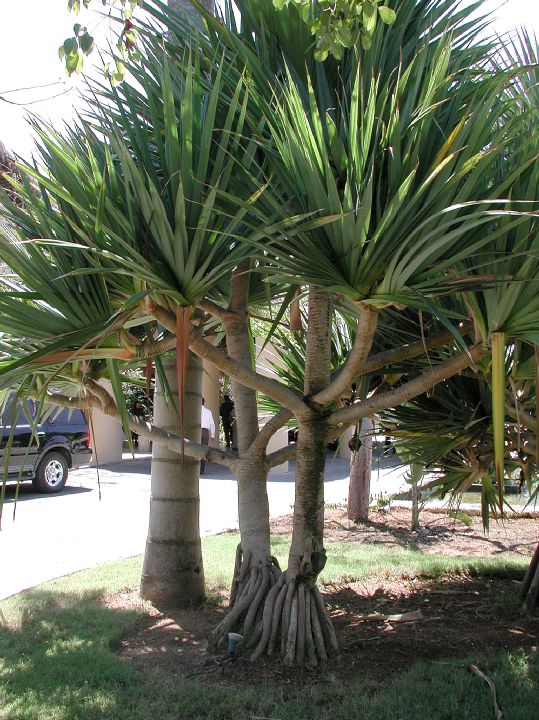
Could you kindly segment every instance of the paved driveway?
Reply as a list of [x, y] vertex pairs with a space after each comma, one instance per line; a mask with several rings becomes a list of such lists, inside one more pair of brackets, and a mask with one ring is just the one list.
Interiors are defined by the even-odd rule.
[[[31, 485], [21, 485], [14, 518], [14, 487], [8, 488], [0, 535], [0, 599], [50, 579], [105, 562], [143, 553], [147, 531], [150, 488], [150, 457], [142, 455], [134, 459], [126, 455], [123, 461], [100, 467], [98, 481], [96, 468], [84, 468], [72, 472], [66, 489], [59, 495], [45, 496], [34, 493]], [[203, 534], [211, 534], [227, 528], [237, 527], [237, 508], [236, 483], [227, 469], [207, 463], [205, 475], [201, 477], [201, 530]], [[271, 517], [289, 513], [294, 499], [293, 466], [291, 462], [291, 471], [281, 475], [271, 474], [268, 483]], [[348, 461], [336, 459], [328, 463], [325, 487], [326, 502], [342, 502], [348, 495]], [[373, 472], [372, 493], [395, 492], [402, 482], [402, 471], [390, 467]]]

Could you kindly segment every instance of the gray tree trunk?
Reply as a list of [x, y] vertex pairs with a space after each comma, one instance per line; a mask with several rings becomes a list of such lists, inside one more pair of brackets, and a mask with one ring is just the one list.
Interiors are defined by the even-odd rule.
[[[251, 445], [259, 433], [257, 399], [255, 391], [233, 380], [232, 387], [236, 413], [237, 441], [239, 457], [235, 467], [235, 473], [238, 484], [238, 512], [240, 531], [240, 543], [237, 549], [230, 601], [230, 611], [214, 630], [212, 634], [212, 645], [217, 646], [224, 643], [230, 630], [235, 630], [246, 638], [245, 643], [256, 643], [262, 631], [259, 615], [263, 611], [266, 616], [266, 603], [273, 595], [281, 574], [271, 557], [267, 479], [268, 468], [263, 447], [253, 452]], [[225, 322], [227, 353], [245, 367], [251, 368], [253, 363], [249, 333], [249, 325], [247, 312], [250, 262], [246, 261], [240, 265], [233, 274], [228, 308], [229, 316]]]
[[419, 529], [419, 517], [420, 513], [419, 504], [419, 484], [423, 476], [423, 472], [424, 470], [422, 465], [417, 463], [412, 463], [410, 467], [410, 477], [409, 481], [411, 485], [412, 512], [411, 521], [411, 530], [415, 531]]
[[[256, 391], [232, 380], [232, 386], [236, 415], [237, 441], [238, 452], [241, 459], [236, 468], [236, 475], [238, 483], [238, 513], [243, 557], [249, 555], [251, 565], [261, 565], [267, 562], [271, 554], [269, 519], [269, 506], [267, 494], [267, 470], [262, 449], [255, 458], [249, 454], [249, 448], [259, 433], [257, 397]], [[233, 319], [225, 323], [227, 350], [228, 354], [247, 368], [252, 368], [253, 363], [249, 333], [249, 325], [247, 312], [250, 262], [245, 260], [234, 273], [232, 278], [229, 309], [233, 314]]]
[[364, 418], [360, 426], [359, 439], [361, 444], [358, 450], [351, 455], [350, 475], [347, 517], [354, 522], [360, 522], [368, 519], [370, 492], [370, 486], [372, 470], [372, 445], [374, 429], [374, 422], [369, 418]]
[[[150, 516], [141, 583], [141, 596], [157, 603], [172, 604], [179, 607], [188, 607], [202, 603], [204, 599], [204, 577], [199, 524], [199, 461], [184, 456], [183, 461], [179, 455], [154, 442], [152, 455]], [[200, 443], [200, 422], [202, 367], [201, 361], [190, 352], [187, 375], [184, 416], [185, 437]], [[177, 410], [172, 404], [167, 405], [161, 384], [157, 377], [154, 399], [154, 421], [157, 426], [177, 434], [179, 430], [179, 419]], [[178, 403], [178, 387], [175, 359], [165, 359], [163, 365], [170, 389]]]
[[283, 588], [277, 597], [275, 612], [280, 614], [281, 634], [281, 654], [286, 665], [305, 665], [310, 667], [327, 660], [328, 651], [336, 651], [338, 646], [333, 626], [316, 583], [319, 574], [325, 566], [326, 555], [323, 543], [324, 517], [324, 471], [328, 433], [325, 408], [320, 408], [309, 402], [310, 398], [327, 386], [330, 376], [330, 360], [332, 304], [329, 296], [310, 287], [309, 294], [309, 313], [306, 354], [304, 394], [306, 401], [312, 408], [311, 414], [298, 418], [298, 432], [295, 500], [292, 539]]
[[326, 455], [327, 427], [322, 419], [313, 418], [306, 422], [299, 421], [296, 462], [296, 485], [293, 521], [293, 534], [288, 563], [288, 572], [291, 577], [299, 576], [309, 583], [313, 583], [325, 564], [325, 551], [323, 545], [324, 511], [324, 472]]
[[[241, 469], [247, 481], [240, 493], [240, 521], [242, 525], [242, 548], [238, 548], [235, 577], [232, 589], [232, 610], [213, 632], [215, 640], [222, 643], [229, 629], [241, 628], [246, 648], [254, 648], [250, 660], [256, 660], [263, 654], [271, 655], [279, 648], [285, 664], [313, 666], [327, 659], [327, 649], [337, 650], [337, 643], [333, 627], [315, 580], [325, 564], [325, 551], [323, 545], [324, 511], [324, 470], [328, 430], [324, 410], [313, 403], [311, 411], [298, 418], [299, 430], [297, 452], [296, 488], [292, 541], [286, 573], [282, 573], [267, 556], [264, 563], [262, 557], [267, 552], [261, 531], [266, 524], [266, 509], [262, 503], [258, 482], [265, 468], [263, 454], [254, 458], [253, 474], [247, 463]], [[331, 322], [332, 307], [330, 297], [311, 288], [309, 299], [309, 332], [307, 338], [305, 394], [308, 403], [310, 397], [326, 386], [330, 372]], [[261, 565], [251, 566], [240, 550], [256, 539], [261, 557]], [[244, 428], [245, 433], [251, 433], [253, 428]], [[250, 515], [254, 510], [258, 513], [255, 518]]]
[[[151, 491], [149, 528], [141, 580], [141, 596], [149, 600], [186, 607], [202, 603], [204, 599], [204, 577], [199, 524], [199, 462], [179, 456], [154, 442], [152, 453]], [[189, 390], [184, 399], [185, 407], [184, 411], [185, 437], [200, 442], [200, 419], [202, 372], [202, 362], [190, 352], [186, 386]], [[162, 388], [157, 381], [154, 397], [154, 420], [156, 425], [176, 433], [180, 430], [178, 414], [173, 406], [166, 403]], [[199, 23], [198, 12], [188, 0], [168, 0], [169, 8], [181, 13], [187, 13], [195, 23]], [[165, 360], [163, 364], [169, 386], [178, 399], [178, 390], [176, 364], [174, 360]], [[202, 0], [205, 7], [213, 13], [214, 9], [214, 0]]]
[[[323, 546], [324, 508], [324, 472], [328, 431], [323, 412], [318, 414], [315, 409], [309, 418], [299, 419], [296, 464], [296, 487], [293, 522], [293, 533], [288, 565], [288, 573], [292, 576], [299, 574], [304, 575], [310, 582], [314, 580], [325, 564], [325, 552]], [[308, 319], [304, 389], [305, 398], [308, 398], [326, 387], [330, 378], [331, 327], [332, 305], [329, 295], [310, 288], [309, 294]], [[307, 567], [309, 553], [312, 557], [311, 567]]]
[[263, 462], [245, 460], [237, 466], [236, 477], [238, 484], [238, 515], [243, 556], [249, 554], [251, 565], [260, 565], [268, 561], [271, 555], [269, 517], [269, 505], [267, 493], [267, 468]]

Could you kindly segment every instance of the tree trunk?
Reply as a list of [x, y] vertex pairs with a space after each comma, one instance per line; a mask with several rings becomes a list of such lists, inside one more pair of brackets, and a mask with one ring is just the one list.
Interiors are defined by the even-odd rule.
[[240, 534], [240, 543], [237, 548], [231, 591], [229, 612], [214, 630], [212, 634], [212, 644], [215, 648], [225, 643], [228, 632], [233, 631], [244, 636], [243, 648], [253, 647], [258, 643], [262, 630], [262, 616], [267, 598], [271, 595], [274, 587], [282, 584], [282, 574], [276, 559], [271, 556], [269, 520], [269, 507], [266, 488], [267, 476], [267, 466], [264, 458], [252, 459], [248, 456], [237, 464], [235, 472], [238, 483], [238, 499]]
[[[183, 458], [154, 442], [152, 450], [151, 489], [149, 526], [141, 582], [141, 597], [155, 602], [187, 607], [202, 603], [205, 597], [203, 566], [199, 522], [199, 483], [200, 463], [185, 456]], [[190, 352], [187, 371], [184, 416], [184, 436], [200, 443], [200, 419], [202, 372], [202, 362]], [[157, 426], [177, 434], [179, 429], [178, 413], [172, 405], [167, 405], [161, 385], [157, 376], [154, 398], [154, 419]], [[188, 14], [196, 24], [200, 22], [197, 10], [188, 0], [168, 0], [169, 7], [179, 13]], [[175, 360], [163, 360], [163, 366], [171, 392], [178, 400], [178, 388], [176, 364]], [[201, 0], [208, 10], [214, 11], [214, 0]]]
[[411, 490], [412, 506], [411, 529], [413, 531], [417, 531], [419, 528], [419, 490], [417, 485], [413, 485]]
[[[314, 581], [325, 564], [325, 551], [323, 547], [324, 509], [324, 473], [326, 454], [327, 428], [323, 419], [314, 417], [305, 422], [300, 421], [298, 426], [296, 486], [293, 522], [293, 534], [288, 563], [288, 575], [294, 578], [300, 576], [309, 582]], [[305, 558], [306, 545], [308, 545], [312, 557], [311, 568], [305, 565]]]
[[[271, 557], [267, 479], [268, 469], [263, 448], [255, 452], [250, 449], [259, 432], [257, 399], [255, 391], [233, 380], [232, 386], [236, 415], [237, 438], [239, 457], [235, 470], [238, 487], [238, 514], [241, 540], [237, 550], [230, 600], [230, 611], [212, 633], [212, 643], [215, 647], [224, 642], [229, 631], [236, 631], [244, 636], [243, 647], [255, 645], [259, 639], [262, 626], [261, 617], [267, 596], [280, 580], [281, 572], [275, 559]], [[246, 261], [233, 273], [229, 306], [230, 316], [225, 324], [227, 353], [246, 367], [252, 368], [252, 361], [247, 310], [250, 262]]]
[[[271, 656], [278, 647], [285, 663], [312, 666], [327, 659], [328, 650], [337, 650], [337, 642], [331, 621], [325, 609], [323, 599], [316, 585], [317, 578], [325, 564], [326, 556], [323, 544], [324, 514], [324, 471], [328, 433], [325, 408], [318, 407], [311, 401], [312, 410], [309, 414], [298, 418], [297, 469], [292, 541], [289, 555], [287, 571], [281, 575], [267, 594], [260, 622], [260, 637], [250, 659], [254, 660], [266, 653]], [[328, 384], [330, 373], [331, 314], [332, 309], [330, 297], [311, 288], [309, 295], [309, 325], [307, 339], [304, 392], [306, 401]]]
[[236, 469], [236, 477], [238, 484], [238, 514], [243, 555], [250, 554], [251, 562], [256, 565], [268, 560], [271, 554], [270, 543], [269, 512], [269, 504], [267, 492], [267, 467], [263, 459], [253, 459], [247, 458], [239, 463]]
[[418, 463], [412, 463], [410, 467], [410, 476], [409, 481], [411, 485], [412, 512], [411, 525], [411, 530], [415, 531], [419, 529], [419, 516], [420, 512], [419, 505], [419, 499], [420, 495], [419, 488], [419, 484], [423, 476], [423, 466]]
[[530, 563], [521, 588], [521, 597], [523, 601], [523, 610], [527, 612], [532, 612], [539, 604], [539, 543], [530, 562]]
[[[258, 433], [258, 413], [256, 391], [236, 381], [232, 380], [231, 384], [235, 407], [237, 434], [237, 449], [240, 457], [245, 455]], [[227, 351], [230, 356], [248, 368], [252, 367], [251, 351], [249, 339], [249, 332], [246, 318], [226, 327], [226, 333]]]
[[359, 435], [360, 446], [351, 456], [349, 489], [347, 514], [349, 519], [355, 522], [368, 521], [371, 476], [372, 472], [372, 445], [374, 429], [374, 422], [369, 418], [364, 418], [361, 423]]
[[[285, 664], [312, 665], [327, 659], [328, 651], [337, 651], [337, 643], [333, 627], [316, 583], [319, 574], [325, 566], [326, 555], [323, 543], [324, 517], [324, 472], [327, 449], [328, 429], [325, 419], [325, 408], [314, 408], [309, 418], [299, 418], [296, 473], [296, 489], [293, 522], [293, 533], [286, 576], [292, 599], [291, 604], [286, 603], [282, 621], [282, 641], [281, 649]], [[304, 388], [305, 397], [309, 398], [327, 386], [330, 379], [330, 363], [332, 319], [332, 305], [329, 295], [310, 288]]]
[[[258, 566], [266, 562], [270, 556], [269, 505], [266, 486], [268, 470], [265, 460], [265, 448], [253, 453], [250, 449], [259, 432], [257, 395], [255, 391], [232, 379], [232, 389], [235, 405], [238, 455], [240, 459], [236, 468], [236, 475], [238, 483], [238, 512], [242, 547], [244, 558], [249, 554], [253, 565]], [[247, 309], [248, 299], [250, 261], [244, 261], [232, 275], [229, 308], [234, 318], [225, 323], [227, 350], [228, 354], [250, 370], [253, 365]]]
[[[179, 455], [154, 442], [152, 455], [150, 517], [141, 584], [141, 596], [157, 603], [172, 604], [178, 607], [190, 607], [204, 602], [204, 577], [199, 524], [199, 461]], [[187, 374], [184, 414], [185, 437], [200, 442], [200, 418], [202, 371], [201, 361], [190, 352]], [[179, 427], [178, 410], [172, 405], [167, 405], [161, 384], [157, 376], [154, 400], [155, 425], [177, 434]], [[178, 401], [178, 386], [175, 360], [164, 359], [163, 366], [173, 397]]]
[[[317, 566], [319, 570], [314, 574], [314, 581], [325, 563], [325, 553], [323, 547], [324, 499], [324, 471], [328, 430], [324, 417], [325, 413], [323, 408], [314, 408], [308, 418], [299, 418], [296, 472], [296, 489], [294, 510], [293, 535], [289, 558], [288, 573], [295, 577], [302, 569], [306, 543], [312, 543], [311, 553], [318, 558], [313, 564], [313, 572]], [[306, 348], [304, 393], [307, 400], [328, 385], [330, 377], [331, 359], [332, 302], [329, 295], [318, 291], [311, 287], [309, 291], [308, 324]]]

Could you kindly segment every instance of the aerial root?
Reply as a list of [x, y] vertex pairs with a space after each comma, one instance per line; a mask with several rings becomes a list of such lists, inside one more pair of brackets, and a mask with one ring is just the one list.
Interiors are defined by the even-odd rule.
[[255, 650], [251, 655], [251, 661], [257, 660], [264, 652], [268, 645], [272, 628], [272, 620], [275, 609], [277, 605], [277, 598], [281, 595], [285, 581], [285, 577], [282, 573], [279, 579], [269, 592], [267, 596], [263, 611], [261, 637]]
[[265, 654], [270, 656], [274, 654], [278, 636], [280, 636], [280, 653], [285, 664], [312, 667], [327, 660], [330, 653], [336, 652], [338, 648], [336, 636], [329, 616], [324, 606], [323, 599], [317, 588], [308, 586], [301, 582], [291, 581], [286, 582], [284, 573], [267, 595], [262, 615], [261, 630], [257, 644], [249, 659], [254, 662]]
[[251, 564], [251, 556], [249, 552], [243, 556], [239, 547], [236, 552], [235, 572], [231, 592], [230, 609], [224, 618], [213, 630], [209, 645], [215, 649], [224, 644], [230, 631], [238, 632], [244, 636], [244, 645], [246, 648], [255, 636], [256, 643], [262, 631], [262, 612], [268, 592], [272, 589], [282, 575], [269, 558], [267, 562], [255, 566]]
[[[282, 573], [274, 556], [254, 565], [249, 553], [243, 554], [240, 545], [236, 551], [235, 569], [231, 593], [230, 610], [212, 633], [211, 644], [216, 649], [226, 642], [228, 633], [234, 631], [243, 635], [242, 648], [251, 650], [250, 661], [256, 661], [264, 655], [272, 656], [278, 650], [286, 665], [313, 667], [326, 661], [330, 654], [337, 652], [338, 646], [333, 626], [313, 577], [306, 578], [302, 576], [291, 577], [290, 573]], [[309, 562], [310, 548], [306, 547], [304, 562]]]

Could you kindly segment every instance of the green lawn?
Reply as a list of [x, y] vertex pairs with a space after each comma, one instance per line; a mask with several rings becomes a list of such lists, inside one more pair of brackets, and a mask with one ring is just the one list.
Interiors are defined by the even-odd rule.
[[[345, 720], [369, 718], [382, 720], [494, 720], [492, 698], [486, 686], [466, 669], [471, 660], [495, 681], [505, 720], [532, 720], [539, 716], [539, 652], [516, 651], [412, 665], [406, 672], [379, 684], [361, 676], [352, 682], [305, 683], [300, 689], [289, 690], [281, 685], [257, 684], [229, 688], [161, 678], [155, 673], [145, 677], [113, 653], [114, 644], [143, 614], [143, 606], [129, 610], [105, 608], [102, 593], [137, 587], [141, 566], [140, 556], [56, 580], [0, 603], [0, 720], [198, 720], [247, 720], [251, 718]], [[322, 579], [326, 582], [374, 577], [379, 578], [422, 576], [439, 578], [459, 572], [520, 577], [526, 562], [436, 557], [414, 551], [334, 542], [329, 549], [329, 560]], [[238, 536], [227, 535], [204, 539], [206, 571], [209, 587], [227, 587]], [[283, 561], [288, 538], [276, 538], [275, 552]]]

